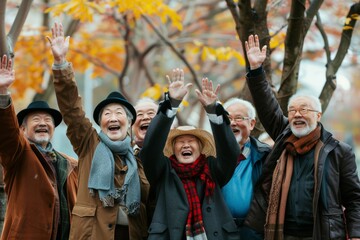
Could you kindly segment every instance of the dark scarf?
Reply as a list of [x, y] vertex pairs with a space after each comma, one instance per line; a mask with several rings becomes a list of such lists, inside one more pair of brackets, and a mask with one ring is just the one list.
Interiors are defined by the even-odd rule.
[[207, 239], [205, 231], [203, 222], [203, 218], [201, 208], [201, 204], [196, 188], [196, 180], [199, 178], [205, 185], [205, 196], [208, 197], [212, 195], [215, 188], [215, 184], [211, 177], [210, 171], [207, 162], [205, 155], [200, 155], [193, 163], [185, 164], [178, 162], [173, 154], [170, 158], [172, 166], [181, 180], [183, 184], [187, 197], [189, 205], [189, 212], [187, 217], [186, 230], [186, 239]]
[[64, 239], [64, 240], [69, 238], [70, 225], [70, 221], [68, 205], [66, 194], [67, 190], [66, 186], [66, 182], [68, 174], [68, 163], [66, 159], [61, 155], [54, 150], [52, 144], [49, 142], [45, 149], [40, 145], [34, 142], [38, 149], [43, 155], [47, 161], [53, 172], [56, 178], [58, 194], [60, 205], [55, 212], [55, 225], [58, 225], [54, 227], [57, 229], [57, 239]]
[[[274, 170], [269, 199], [269, 203], [267, 212], [265, 228], [265, 240], [271, 240], [275, 239], [282, 240], [283, 238], [283, 232], [287, 199], [293, 171], [293, 159], [297, 154], [302, 155], [310, 151], [319, 142], [321, 134], [321, 127], [319, 124], [314, 130], [304, 137], [298, 138], [292, 134], [285, 141], [285, 148], [280, 157]], [[316, 167], [317, 156], [315, 156], [314, 162]]]

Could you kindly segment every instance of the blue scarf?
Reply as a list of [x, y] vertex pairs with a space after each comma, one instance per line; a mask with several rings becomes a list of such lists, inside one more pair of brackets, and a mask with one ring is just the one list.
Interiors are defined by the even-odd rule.
[[[104, 207], [114, 207], [114, 199], [118, 200], [120, 205], [125, 206], [125, 212], [129, 215], [136, 215], [139, 213], [140, 203], [140, 183], [137, 166], [137, 163], [132, 150], [130, 137], [128, 135], [123, 141], [113, 141], [109, 139], [107, 135], [100, 131], [99, 136], [101, 140], [95, 150], [90, 171], [88, 186], [90, 192], [94, 197], [94, 190], [98, 191], [100, 200], [102, 201]], [[114, 154], [120, 155], [125, 161], [128, 168], [123, 185], [120, 189], [115, 187], [114, 181], [115, 167]]]

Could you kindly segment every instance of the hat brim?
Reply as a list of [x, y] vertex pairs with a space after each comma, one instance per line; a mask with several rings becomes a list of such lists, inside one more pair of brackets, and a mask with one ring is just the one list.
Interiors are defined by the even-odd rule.
[[93, 114], [93, 118], [96, 123], [100, 126], [99, 119], [99, 115], [102, 108], [111, 103], [118, 103], [124, 106], [125, 107], [132, 113], [133, 117], [131, 125], [133, 125], [136, 119], [136, 112], [133, 106], [128, 102], [122, 99], [118, 98], [107, 98], [99, 103], [95, 108]]
[[56, 128], [62, 121], [62, 116], [60, 112], [58, 110], [50, 108], [30, 108], [28, 109], [24, 109], [17, 114], [18, 122], [20, 126], [22, 124], [24, 119], [26, 116], [27, 115], [33, 112], [45, 112], [51, 115], [54, 120], [54, 124]]
[[164, 148], [163, 152], [166, 157], [170, 157], [174, 154], [173, 149], [173, 141], [178, 137], [184, 135], [191, 135], [197, 137], [200, 141], [202, 145], [202, 149], [201, 153], [205, 155], [206, 157], [211, 156], [217, 157], [216, 156], [216, 150], [214, 140], [212, 134], [211, 134], [205, 130], [199, 129], [184, 130], [176, 129], [172, 129], [169, 134]]

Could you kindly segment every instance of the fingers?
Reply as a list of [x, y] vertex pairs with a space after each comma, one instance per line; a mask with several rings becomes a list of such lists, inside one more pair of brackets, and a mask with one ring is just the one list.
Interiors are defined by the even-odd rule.
[[53, 27], [51, 29], [52, 33], [52, 37], [54, 38], [59, 37], [64, 37], [64, 32], [62, 23], [59, 23], [55, 22]]
[[10, 57], [9, 61], [6, 54], [4, 54], [1, 60], [1, 69], [5, 69], [11, 71], [12, 67], [12, 60]]
[[5, 55], [4, 54], [1, 60], [1, 69], [6, 69], [7, 63], [7, 56]]
[[172, 70], [172, 82], [180, 81], [184, 81], [184, 73], [183, 69], [179, 68], [176, 68]]

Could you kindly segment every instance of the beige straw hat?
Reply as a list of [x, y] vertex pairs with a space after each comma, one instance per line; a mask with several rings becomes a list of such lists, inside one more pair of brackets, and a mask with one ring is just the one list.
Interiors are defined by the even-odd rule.
[[173, 149], [173, 145], [174, 141], [178, 136], [185, 135], [190, 135], [194, 136], [200, 140], [202, 147], [201, 153], [205, 155], [206, 157], [211, 156], [216, 156], [216, 150], [214, 140], [212, 135], [208, 131], [196, 128], [192, 126], [181, 126], [171, 130], [169, 134], [163, 151], [165, 156], [169, 157], [174, 154]]

